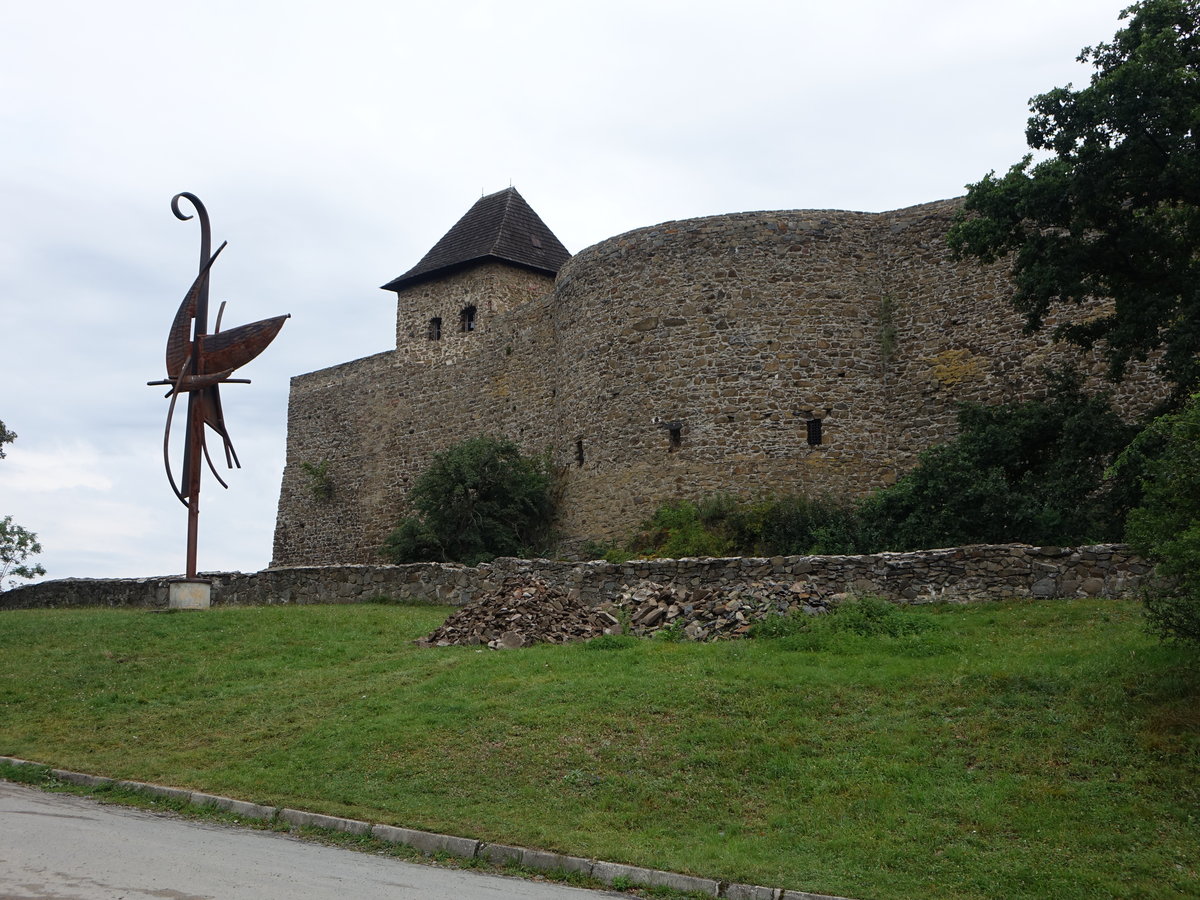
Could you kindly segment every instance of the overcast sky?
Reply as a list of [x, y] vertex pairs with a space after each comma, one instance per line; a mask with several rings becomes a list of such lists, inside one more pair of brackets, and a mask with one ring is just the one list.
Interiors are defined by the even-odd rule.
[[202, 489], [200, 569], [255, 571], [268, 565], [285, 447], [288, 378], [394, 347], [394, 296], [377, 288], [413, 265], [481, 195], [514, 185], [572, 252], [630, 229], [674, 219], [757, 209], [831, 208], [879, 211], [960, 195], [967, 184], [1022, 157], [1029, 97], [1089, 75], [1074, 59], [1082, 47], [1112, 38], [1124, 0], [806, 0], [541, 2], [344, 0], [334, 3], [7, 0], [0, 11], [0, 420], [20, 436], [0, 465], [0, 512], [39, 534], [48, 577], [151, 576], [183, 571], [186, 512], [168, 487], [160, 454], [167, 400], [144, 382], [163, 377], [167, 327], [196, 270], [200, 229], [171, 215], [170, 198], [181, 190], [197, 193], [210, 210], [215, 242], [230, 241], [212, 274], [212, 305], [228, 300], [223, 327], [285, 313], [294, 316], [264, 355], [238, 373], [254, 382], [222, 389], [227, 424], [244, 467]]

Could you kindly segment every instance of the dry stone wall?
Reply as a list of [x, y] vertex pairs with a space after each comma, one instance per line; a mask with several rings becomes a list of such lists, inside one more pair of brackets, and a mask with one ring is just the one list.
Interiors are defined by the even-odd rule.
[[[1077, 548], [1035, 547], [1024, 545], [983, 545], [926, 551], [850, 556], [639, 560], [623, 563], [504, 559], [475, 567], [430, 563], [395, 566], [341, 566], [274, 568], [255, 573], [212, 573], [214, 605], [251, 605], [367, 602], [384, 598], [396, 601], [462, 605], [516, 577], [540, 579], [593, 607], [616, 599], [622, 593], [652, 583], [681, 591], [742, 592], [782, 585], [817, 605], [826, 605], [844, 594], [875, 594], [899, 603], [966, 602], [1013, 598], [1132, 597], [1152, 568], [1123, 545], [1096, 545]], [[0, 609], [93, 606], [166, 608], [169, 578], [117, 580], [68, 579], [28, 585], [0, 593]]]
[[[960, 402], [1028, 400], [1043, 390], [1042, 367], [1070, 359], [1098, 372], [1098, 361], [1022, 332], [1023, 320], [1009, 305], [1005, 268], [952, 260], [943, 240], [959, 203], [944, 201], [881, 214], [829, 211], [756, 212], [664, 223], [603, 241], [569, 259], [553, 284], [536, 274], [495, 262], [417, 285], [399, 294], [397, 350], [295, 378], [290, 399], [288, 449], [276, 530], [273, 566], [376, 563], [380, 545], [405, 509], [406, 492], [435, 452], [468, 437], [488, 434], [512, 438], [528, 453], [548, 452], [559, 471], [560, 511], [557, 527], [565, 546], [623, 537], [664, 501], [722, 492], [746, 498], [794, 493], [862, 496], [913, 467], [918, 452], [953, 436]], [[1140, 376], [1122, 387], [1121, 404], [1131, 416], [1148, 408], [1159, 392]], [[469, 302], [478, 308], [474, 332], [453, 332], [456, 313]], [[421, 329], [435, 313], [452, 320], [441, 341], [428, 340]], [[332, 493], [319, 498], [309, 473], [323, 464]]]

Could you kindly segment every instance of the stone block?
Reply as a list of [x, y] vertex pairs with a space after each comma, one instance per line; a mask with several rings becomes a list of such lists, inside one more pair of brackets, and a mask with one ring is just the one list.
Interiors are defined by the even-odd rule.
[[553, 871], [558, 870], [592, 876], [594, 864], [592, 860], [557, 854], [540, 850], [526, 849], [522, 855], [522, 865], [543, 871]]
[[219, 807], [232, 814], [248, 819], [268, 821], [274, 818], [276, 814], [276, 808], [228, 798], [222, 798], [228, 801]]
[[56, 769], [51, 769], [50, 774], [56, 779], [81, 786], [95, 788], [114, 784], [114, 779], [66, 770]]
[[190, 610], [211, 608], [211, 583], [207, 581], [171, 581], [169, 587], [169, 597], [168, 606], [172, 609], [183, 609]]
[[120, 780], [113, 786], [151, 796], [190, 803], [192, 791], [188, 790], [157, 785], [134, 781]]
[[727, 900], [779, 900], [782, 891], [780, 889], [732, 883], [725, 885], [723, 896]]
[[480, 858], [486, 859], [495, 865], [502, 866], [509, 864], [522, 864], [522, 859], [525, 849], [520, 847], [496, 843], [481, 843], [477, 852]]
[[302, 811], [284, 807], [278, 814], [279, 820], [297, 827], [312, 827], [321, 828], [353, 834], [364, 835], [372, 832], [370, 823], [338, 817]]
[[426, 854], [444, 853], [461, 858], [474, 858], [480, 845], [479, 841], [471, 839], [387, 825], [378, 824], [371, 827], [370, 834], [381, 841], [404, 844]]
[[1030, 589], [1032, 596], [1044, 598], [1056, 596], [1058, 589], [1054, 577], [1044, 577], [1035, 582]]
[[630, 883], [655, 887], [665, 887], [680, 891], [693, 891], [706, 893], [715, 898], [719, 893], [719, 883], [714, 880], [657, 870], [606, 862], [596, 862], [592, 868], [592, 876], [607, 884], [612, 884], [616, 878], [624, 878]]

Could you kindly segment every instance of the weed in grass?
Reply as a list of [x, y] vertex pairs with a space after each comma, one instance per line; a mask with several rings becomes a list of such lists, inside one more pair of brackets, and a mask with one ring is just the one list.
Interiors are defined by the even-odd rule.
[[621, 650], [628, 649], [638, 644], [639, 638], [629, 634], [604, 634], [585, 642], [582, 647], [591, 650]]
[[0, 780], [42, 787], [48, 787], [57, 782], [50, 773], [50, 766], [20, 766], [5, 762], [0, 762]]
[[927, 617], [912, 614], [896, 604], [876, 596], [866, 595], [850, 599], [838, 605], [829, 616], [827, 625], [831, 630], [850, 632], [866, 637], [880, 635], [895, 637], [920, 633], [937, 627], [934, 621]]
[[653, 640], [670, 643], [682, 641], [685, 636], [685, 630], [686, 623], [683, 616], [677, 618], [672, 622], [654, 632], [653, 636]]
[[795, 611], [788, 614], [769, 617], [753, 625], [750, 631], [750, 638], [776, 641], [781, 649], [801, 652], [847, 654], [881, 651], [909, 658], [929, 658], [953, 652], [959, 647], [956, 641], [942, 634], [937, 622], [929, 616], [910, 611], [878, 597], [866, 596], [845, 601], [823, 615], [810, 615]]
[[753, 624], [749, 630], [748, 635], [751, 639], [775, 639], [788, 637], [809, 632], [812, 626], [812, 616], [798, 611], [793, 611], [786, 614], [769, 616]]

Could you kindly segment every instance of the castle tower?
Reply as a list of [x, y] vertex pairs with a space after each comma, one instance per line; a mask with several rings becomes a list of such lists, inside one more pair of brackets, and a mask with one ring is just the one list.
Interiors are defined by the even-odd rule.
[[514, 187], [481, 197], [414, 267], [381, 287], [397, 294], [397, 349], [413, 360], [447, 361], [463, 354], [466, 340], [473, 332], [486, 331], [494, 316], [551, 291], [558, 270], [571, 255]]

